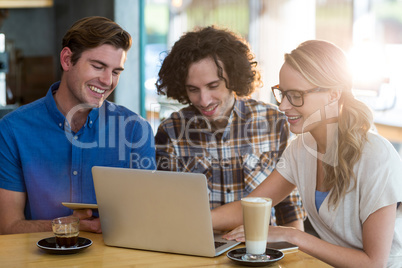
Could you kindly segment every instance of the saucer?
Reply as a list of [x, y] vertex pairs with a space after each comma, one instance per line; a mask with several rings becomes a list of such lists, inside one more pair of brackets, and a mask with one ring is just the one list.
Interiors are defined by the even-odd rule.
[[72, 254], [77, 253], [87, 248], [92, 245], [93, 242], [89, 239], [81, 237], [78, 237], [78, 245], [74, 247], [68, 248], [57, 248], [56, 246], [55, 237], [50, 237], [38, 241], [37, 244], [38, 247], [43, 250], [47, 253], [54, 254]]
[[266, 248], [266, 253], [270, 258], [269, 260], [263, 261], [247, 261], [242, 259], [242, 256], [246, 254], [246, 248], [237, 248], [239, 249], [234, 249], [230, 251], [227, 253], [227, 257], [232, 260], [238, 264], [248, 266], [264, 266], [272, 264], [272, 263], [280, 260], [284, 257], [284, 253], [280, 251], [274, 249]]

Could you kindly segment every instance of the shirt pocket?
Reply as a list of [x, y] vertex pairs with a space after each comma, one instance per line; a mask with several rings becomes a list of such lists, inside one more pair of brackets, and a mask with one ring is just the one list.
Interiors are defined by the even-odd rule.
[[269, 152], [264, 152], [259, 154], [257, 153], [249, 153], [242, 156], [243, 167], [244, 179], [246, 186], [246, 191], [251, 191], [257, 187], [274, 169], [279, 158], [279, 153], [276, 151]]
[[211, 159], [207, 157], [194, 156], [190, 156], [188, 157], [181, 157], [178, 161], [178, 171], [195, 173], [199, 173], [204, 174], [209, 179], [212, 175], [212, 163]]

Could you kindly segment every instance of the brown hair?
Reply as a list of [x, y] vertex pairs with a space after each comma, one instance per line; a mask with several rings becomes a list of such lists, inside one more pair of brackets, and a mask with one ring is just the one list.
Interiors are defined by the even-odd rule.
[[126, 51], [130, 49], [132, 42], [130, 34], [113, 21], [108, 18], [97, 16], [83, 18], [75, 22], [67, 32], [62, 41], [62, 47], [68, 47], [72, 52], [72, 56], [71, 60], [73, 65], [78, 61], [84, 51], [93, 48], [106, 44], [112, 45], [117, 48], [121, 48]]
[[[168, 98], [173, 98], [183, 104], [188, 104], [190, 101], [187, 95], [185, 84], [187, 78], [189, 66], [193, 63], [209, 57], [213, 59], [218, 69], [218, 77], [224, 80], [227, 88], [236, 93], [237, 96], [248, 96], [254, 91], [256, 87], [261, 87], [262, 83], [259, 70], [256, 68], [257, 64], [247, 42], [236, 34], [226, 29], [219, 29], [215, 26], [204, 27], [185, 34], [175, 43], [170, 52], [163, 61], [156, 84], [158, 94], [167, 95]], [[223, 76], [223, 68], [228, 76], [228, 82]], [[222, 67], [219, 61], [223, 63]]]

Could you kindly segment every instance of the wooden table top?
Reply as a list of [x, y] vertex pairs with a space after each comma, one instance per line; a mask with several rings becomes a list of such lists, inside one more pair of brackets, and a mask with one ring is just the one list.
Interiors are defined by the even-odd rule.
[[[67, 255], [55, 255], [46, 253], [35, 245], [41, 239], [53, 236], [52, 232], [43, 232], [41, 233], [33, 233], [6, 235], [0, 235], [0, 259], [1, 267], [58, 267], [56, 268], [66, 267], [171, 267], [241, 267], [227, 257], [225, 253], [215, 258], [202, 257], [138, 250], [106, 246], [103, 241], [103, 235], [85, 232], [80, 232], [80, 237], [90, 238], [93, 242], [93, 245], [78, 253]], [[272, 264], [270, 267], [277, 267], [288, 268], [295, 267], [299, 268], [330, 267], [330, 266], [311, 256], [299, 250], [293, 253], [287, 253], [282, 260]], [[237, 247], [244, 247], [243, 243]]]

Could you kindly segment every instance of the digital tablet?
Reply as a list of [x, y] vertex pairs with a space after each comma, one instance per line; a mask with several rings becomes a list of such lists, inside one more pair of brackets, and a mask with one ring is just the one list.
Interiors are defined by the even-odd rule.
[[270, 248], [278, 250], [284, 253], [287, 253], [294, 252], [298, 251], [298, 246], [285, 241], [282, 241], [278, 242], [271, 242], [267, 243], [267, 248]]
[[71, 209], [77, 210], [82, 209], [98, 209], [98, 205], [96, 204], [78, 203], [62, 202], [62, 205]]

